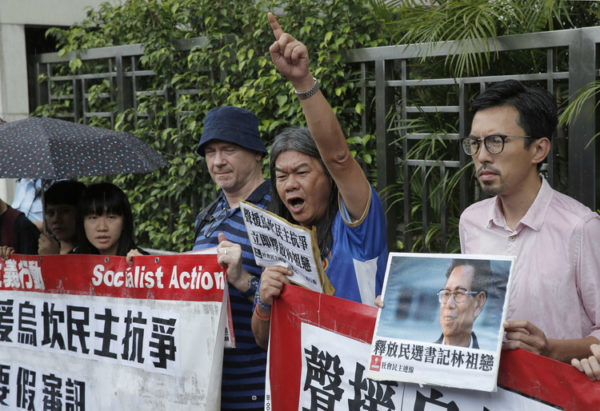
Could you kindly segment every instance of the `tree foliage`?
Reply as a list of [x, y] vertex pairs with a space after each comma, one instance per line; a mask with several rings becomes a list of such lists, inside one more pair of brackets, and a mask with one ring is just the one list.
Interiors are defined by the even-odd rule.
[[[141, 43], [145, 53], [138, 62], [141, 68], [153, 71], [156, 75], [148, 77], [145, 91], [141, 89], [136, 106], [119, 113], [110, 97], [112, 85], [106, 81], [95, 84], [87, 91], [87, 103], [92, 111], [113, 113], [116, 117], [116, 128], [129, 131], [149, 143], [169, 161], [168, 167], [147, 175], [122, 175], [114, 178], [114, 182], [125, 189], [131, 202], [136, 220], [136, 235], [141, 246], [178, 251], [190, 250], [193, 240], [194, 215], [217, 194], [202, 161], [194, 151], [201, 135], [205, 114], [211, 108], [225, 104], [246, 107], [259, 117], [261, 134], [268, 145], [283, 128], [304, 125], [304, 117], [290, 85], [276, 71], [270, 60], [267, 47], [274, 41], [266, 16], [267, 10], [274, 10], [284, 28], [307, 44], [311, 60], [311, 69], [322, 85], [322, 89], [340, 119], [354, 153], [364, 166], [374, 164], [375, 144], [372, 136], [359, 136], [361, 106], [357, 105], [359, 72], [344, 65], [343, 54], [346, 49], [377, 45], [380, 29], [370, 6], [361, 0], [296, 0], [287, 2], [232, 0], [128, 0], [119, 5], [105, 3], [89, 12], [85, 21], [67, 29], [50, 29], [47, 33], [57, 39], [61, 56], [71, 55], [70, 63], [61, 69], [66, 73], [98, 72], [97, 62], [80, 60], [81, 51], [90, 48]], [[205, 47], [198, 46], [189, 51], [178, 50], [173, 40], [205, 36], [208, 41]], [[68, 101], [38, 108], [36, 113], [50, 115], [71, 110]], [[89, 123], [110, 128], [110, 121], [100, 116], [90, 118]], [[53, 93], [67, 95], [72, 91], [68, 86], [53, 85]]]
[[[456, 77], [467, 75], [477, 75], [494, 63], [491, 44], [488, 44], [487, 39], [495, 40], [498, 36], [587, 26], [598, 24], [598, 13], [600, 8], [597, 2], [580, 2], [569, 0], [503, 0], [499, 1], [479, 0], [370, 0], [378, 19], [386, 30], [386, 34], [399, 44], [426, 43], [440, 42], [444, 45], [453, 40], [446, 62]], [[427, 51], [423, 57], [427, 57]]]

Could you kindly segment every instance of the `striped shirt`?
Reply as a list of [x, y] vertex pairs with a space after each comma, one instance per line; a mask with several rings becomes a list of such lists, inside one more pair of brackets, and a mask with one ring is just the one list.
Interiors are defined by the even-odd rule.
[[[239, 291], [230, 284], [229, 292], [236, 346], [236, 349], [226, 349], [224, 353], [221, 395], [221, 410], [264, 410], [264, 393], [266, 362], [267, 353], [256, 345], [251, 328], [251, 323], [253, 304], [249, 298], [243, 297]], [[218, 233], [223, 231], [227, 236], [227, 240], [242, 245], [242, 266], [249, 273], [260, 278], [263, 269], [256, 265], [239, 206], [229, 211], [226, 218], [205, 236], [205, 230], [201, 228], [195, 242], [193, 249], [198, 250], [218, 245]], [[265, 209], [271, 199], [269, 179], [265, 181], [245, 200]], [[211, 216], [218, 218], [219, 214], [228, 209], [228, 203], [222, 191]]]

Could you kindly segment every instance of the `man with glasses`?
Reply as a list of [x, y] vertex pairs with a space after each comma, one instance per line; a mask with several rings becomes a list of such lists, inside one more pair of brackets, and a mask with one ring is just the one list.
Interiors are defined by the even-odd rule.
[[510, 80], [492, 85], [475, 99], [472, 106], [473, 117], [470, 135], [462, 141], [463, 151], [472, 157], [477, 178], [483, 191], [492, 197], [471, 205], [462, 214], [459, 226], [462, 253], [468, 253], [516, 256], [509, 293], [508, 320], [504, 325], [507, 336], [502, 348], [513, 349], [520, 348], [561, 361], [590, 356], [590, 344], [599, 342], [600, 332], [600, 216], [575, 200], [552, 189], [548, 183], [538, 172], [539, 165], [544, 161], [551, 148], [551, 138], [557, 124], [557, 108], [552, 96], [543, 90], [526, 87], [518, 81]]
[[221, 190], [216, 200], [198, 214], [194, 250], [217, 246], [219, 264], [226, 267], [236, 344], [236, 349], [226, 349], [224, 353], [221, 401], [221, 409], [260, 410], [264, 409], [264, 392], [266, 361], [266, 352], [256, 345], [250, 326], [253, 309], [253, 302], [262, 269], [256, 265], [239, 206], [240, 201], [245, 200], [265, 209], [271, 198], [269, 181], [263, 178], [261, 161], [267, 151], [260, 137], [257, 118], [253, 113], [238, 107], [225, 106], [212, 109], [207, 113], [202, 136], [196, 152], [205, 157], [207, 167], [212, 179]]
[[445, 286], [437, 294], [440, 305], [440, 323], [442, 334], [436, 343], [440, 344], [473, 348], [480, 348], [476, 335], [472, 330], [475, 321], [482, 311], [487, 299], [490, 273], [490, 260], [473, 260], [457, 259], [452, 262], [446, 273], [447, 280]]

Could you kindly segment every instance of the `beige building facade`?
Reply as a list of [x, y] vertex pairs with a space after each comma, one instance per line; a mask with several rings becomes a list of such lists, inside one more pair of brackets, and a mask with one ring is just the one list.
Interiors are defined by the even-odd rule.
[[[27, 58], [34, 50], [28, 49], [26, 40], [28, 31], [32, 29], [42, 30], [55, 26], [67, 27], [84, 19], [88, 8], [93, 8], [107, 0], [0, 0], [0, 117], [8, 122], [24, 118], [29, 115], [28, 78]], [[15, 180], [7, 179], [0, 179], [0, 198], [10, 203], [14, 194]], [[112, 4], [120, 0], [111, 0]]]

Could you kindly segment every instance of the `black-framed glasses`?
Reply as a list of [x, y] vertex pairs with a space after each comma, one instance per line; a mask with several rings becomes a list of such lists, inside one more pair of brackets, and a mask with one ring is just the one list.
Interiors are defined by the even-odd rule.
[[205, 237], [209, 238], [223, 221], [228, 217], [230, 209], [226, 207], [222, 207], [216, 214], [212, 215], [205, 225], [202, 232]]
[[460, 304], [466, 301], [468, 295], [476, 295], [480, 292], [474, 291], [469, 291], [463, 288], [459, 288], [455, 290], [440, 289], [437, 293], [438, 299], [440, 304], [446, 305], [453, 295], [455, 303]]
[[[499, 134], [492, 134], [483, 138], [483, 142], [487, 150], [491, 154], [498, 154], [502, 152], [507, 138], [523, 138], [530, 139], [530, 136], [510, 136]], [[482, 139], [475, 136], [467, 136], [461, 140], [463, 151], [470, 156], [475, 155], [479, 150], [481, 145]]]

